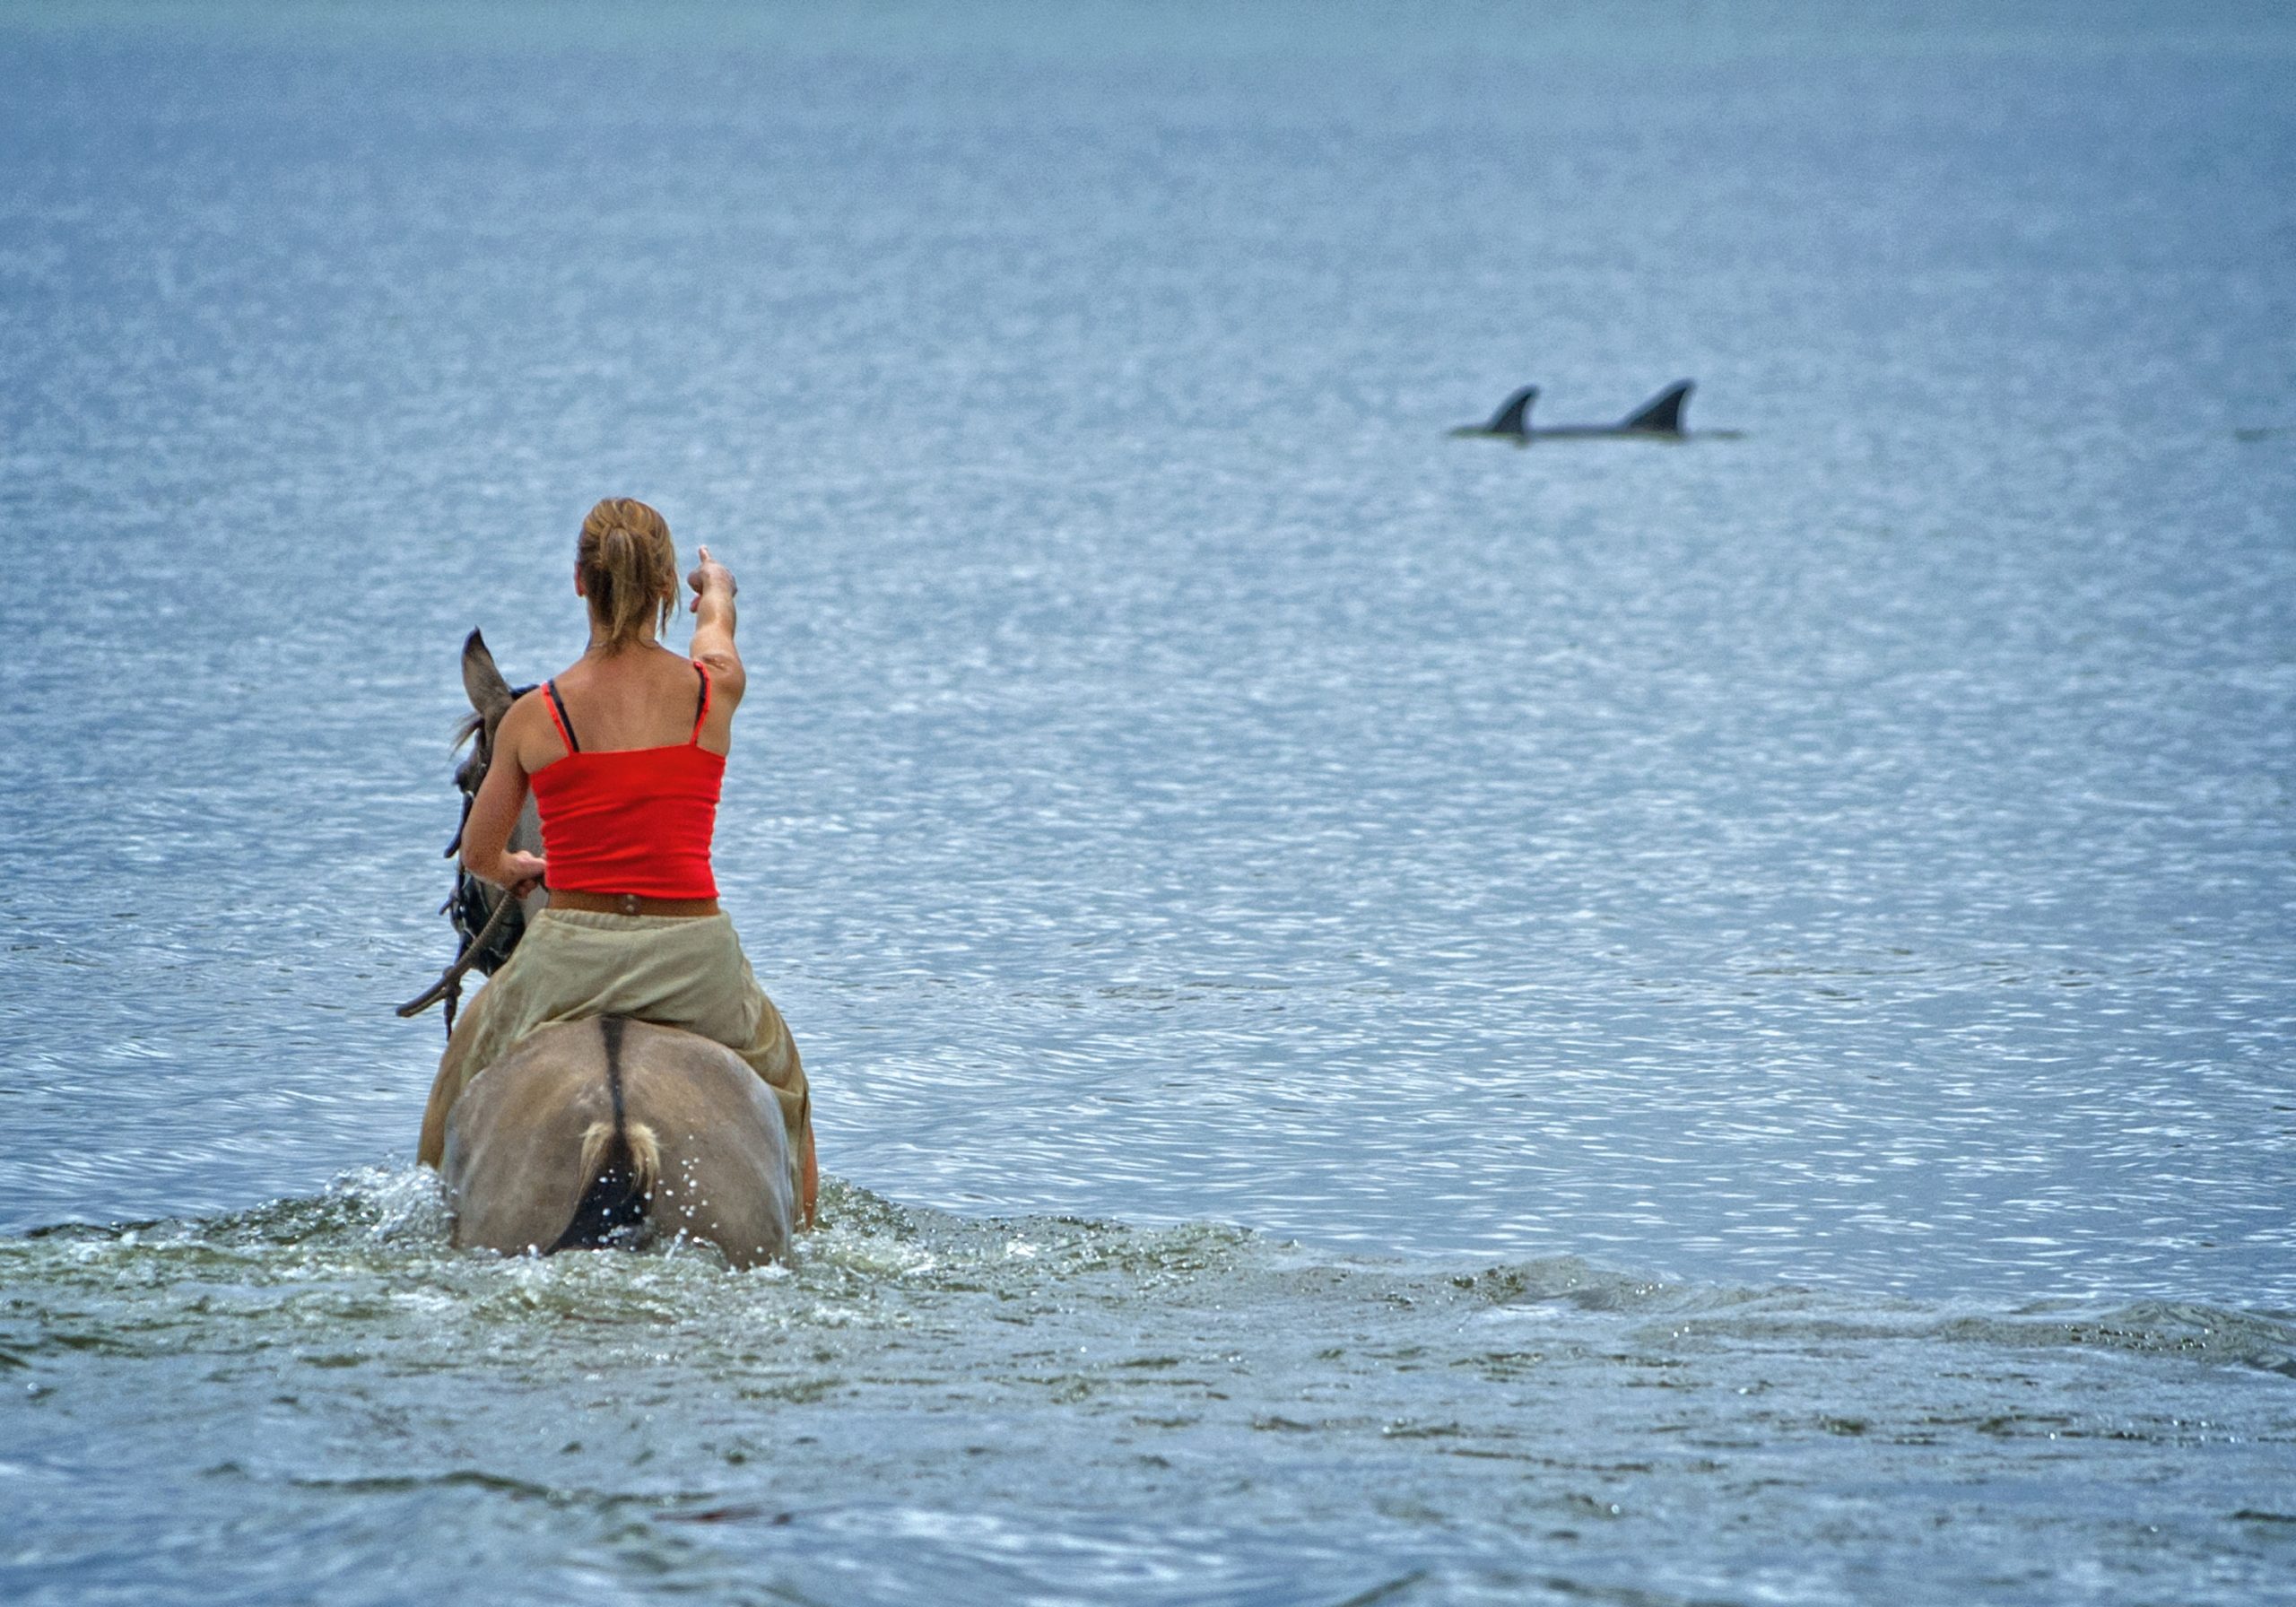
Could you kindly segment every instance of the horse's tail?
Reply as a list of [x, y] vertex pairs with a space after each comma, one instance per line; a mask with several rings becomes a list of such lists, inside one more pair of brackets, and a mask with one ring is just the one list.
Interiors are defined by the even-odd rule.
[[573, 1218], [552, 1250], [602, 1247], [618, 1233], [645, 1222], [660, 1166], [658, 1140], [651, 1126], [627, 1119], [620, 1061], [624, 1021], [618, 1017], [600, 1018], [606, 1055], [606, 1074], [613, 1119], [594, 1122], [584, 1133], [578, 1166], [586, 1185]]

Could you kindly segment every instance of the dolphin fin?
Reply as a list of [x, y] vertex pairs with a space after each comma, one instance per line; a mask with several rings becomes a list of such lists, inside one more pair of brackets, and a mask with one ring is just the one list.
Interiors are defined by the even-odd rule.
[[1683, 434], [1682, 413], [1688, 395], [1693, 388], [1693, 381], [1684, 380], [1670, 386], [1622, 421], [1619, 428], [1625, 431], [1663, 434]]
[[1484, 433], [1496, 436], [1523, 437], [1527, 434], [1527, 413], [1539, 394], [1536, 387], [1525, 387], [1509, 397], [1484, 428]]

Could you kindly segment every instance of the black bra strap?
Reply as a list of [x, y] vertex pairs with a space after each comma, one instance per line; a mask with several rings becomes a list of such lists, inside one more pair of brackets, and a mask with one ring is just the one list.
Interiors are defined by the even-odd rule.
[[553, 679], [546, 683], [546, 691], [557, 713], [561, 732], [566, 740], [570, 752], [580, 752], [579, 743]]

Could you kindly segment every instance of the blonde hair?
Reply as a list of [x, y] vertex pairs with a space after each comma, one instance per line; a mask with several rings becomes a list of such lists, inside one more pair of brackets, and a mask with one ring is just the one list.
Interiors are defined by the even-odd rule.
[[665, 519], [652, 507], [631, 499], [610, 498], [598, 501], [584, 519], [578, 545], [578, 564], [596, 631], [607, 653], [638, 645], [645, 639], [648, 614], [653, 613], [656, 631], [666, 630], [677, 605], [678, 584], [675, 552]]

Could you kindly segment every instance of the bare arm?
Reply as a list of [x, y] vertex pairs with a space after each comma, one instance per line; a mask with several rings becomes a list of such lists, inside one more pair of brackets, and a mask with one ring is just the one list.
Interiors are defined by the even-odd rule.
[[728, 708], [739, 702], [745, 687], [745, 672], [735, 643], [736, 615], [735, 598], [737, 587], [729, 569], [711, 559], [708, 547], [700, 548], [700, 561], [686, 579], [696, 594], [690, 606], [696, 617], [690, 656], [709, 666], [715, 694]]
[[528, 772], [521, 759], [521, 745], [539, 715], [535, 694], [529, 694], [507, 711], [495, 732], [492, 760], [463, 829], [461, 863], [472, 873], [522, 897], [544, 882], [547, 865], [544, 858], [528, 853], [507, 851], [508, 842], [528, 794]]

